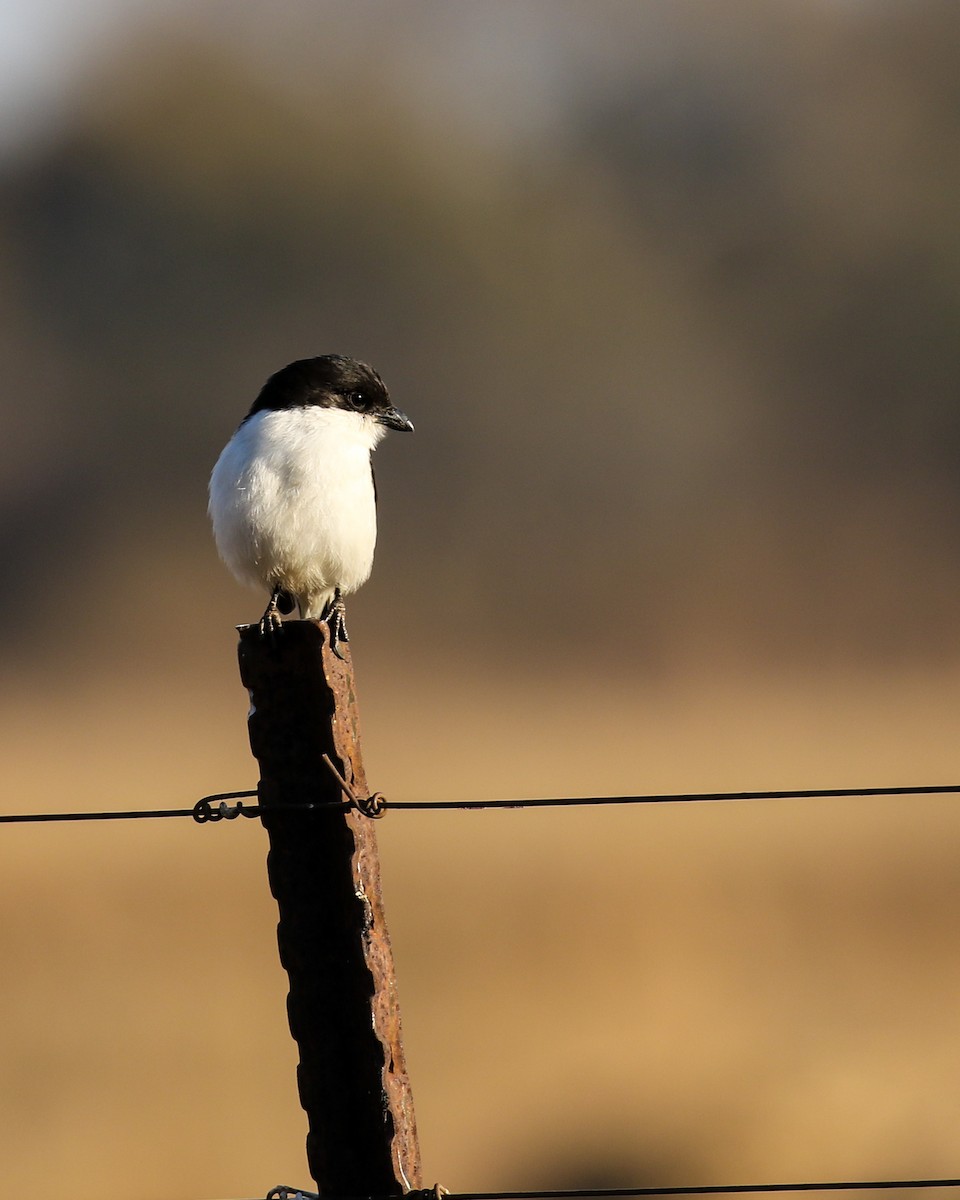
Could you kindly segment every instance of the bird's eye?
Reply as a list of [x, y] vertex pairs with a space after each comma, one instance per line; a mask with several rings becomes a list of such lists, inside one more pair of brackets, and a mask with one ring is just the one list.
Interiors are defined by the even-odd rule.
[[352, 391], [347, 393], [344, 398], [348, 407], [355, 411], [362, 411], [368, 407], [367, 395], [361, 391]]

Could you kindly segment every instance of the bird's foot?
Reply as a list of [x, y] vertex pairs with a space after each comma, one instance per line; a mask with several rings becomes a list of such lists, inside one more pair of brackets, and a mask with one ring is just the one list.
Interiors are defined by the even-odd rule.
[[322, 619], [327, 623], [330, 630], [330, 646], [333, 653], [343, 661], [344, 656], [340, 651], [340, 643], [349, 644], [349, 637], [345, 623], [345, 605], [339, 588], [337, 588], [325, 611]]
[[289, 612], [289, 597], [278, 584], [274, 589], [267, 607], [259, 623], [260, 637], [272, 637], [276, 634], [281, 632], [283, 627], [281, 612]]

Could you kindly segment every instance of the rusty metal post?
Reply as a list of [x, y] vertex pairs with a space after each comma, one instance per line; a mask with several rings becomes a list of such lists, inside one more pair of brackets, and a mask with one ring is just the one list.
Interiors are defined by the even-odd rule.
[[289, 976], [288, 1014], [291, 1032], [299, 1047], [298, 1087], [308, 1121], [307, 1156], [309, 1169], [321, 1192], [340, 1196], [398, 1195], [421, 1186], [419, 1153], [412, 1098], [401, 1042], [400, 1014], [391, 947], [384, 919], [374, 821], [352, 810], [287, 811], [287, 807], [343, 799], [340, 787], [321, 758], [326, 752], [358, 795], [368, 795], [361, 759], [354, 677], [348, 649], [345, 662], [330, 652], [328, 626], [317, 621], [292, 621], [272, 638], [262, 638], [256, 625], [240, 628], [240, 676], [250, 695], [249, 733], [252, 750], [260, 765], [259, 795], [262, 821], [269, 834], [268, 878], [279, 908], [278, 938], [281, 961]]

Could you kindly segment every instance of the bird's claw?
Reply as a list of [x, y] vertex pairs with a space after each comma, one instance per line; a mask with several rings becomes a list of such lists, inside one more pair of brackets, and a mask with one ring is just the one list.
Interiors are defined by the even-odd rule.
[[259, 623], [259, 629], [261, 637], [266, 638], [271, 638], [276, 634], [282, 632], [283, 626], [283, 622], [279, 614], [274, 610], [264, 614]]
[[340, 589], [336, 589], [333, 599], [330, 603], [324, 616], [330, 630], [330, 648], [334, 655], [344, 661], [344, 657], [339, 648], [341, 643], [348, 644], [350, 639], [345, 624], [345, 605], [341, 595]]
[[279, 605], [283, 591], [278, 585], [274, 590], [267, 607], [259, 623], [259, 630], [262, 638], [271, 637], [283, 631], [283, 622], [279, 609]]

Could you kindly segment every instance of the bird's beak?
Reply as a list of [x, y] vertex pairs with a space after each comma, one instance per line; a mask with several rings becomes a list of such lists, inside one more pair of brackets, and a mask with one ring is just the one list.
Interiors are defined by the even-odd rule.
[[391, 407], [377, 416], [377, 422], [387, 427], [400, 431], [414, 431], [414, 426], [411, 420], [402, 411], [395, 407]]

